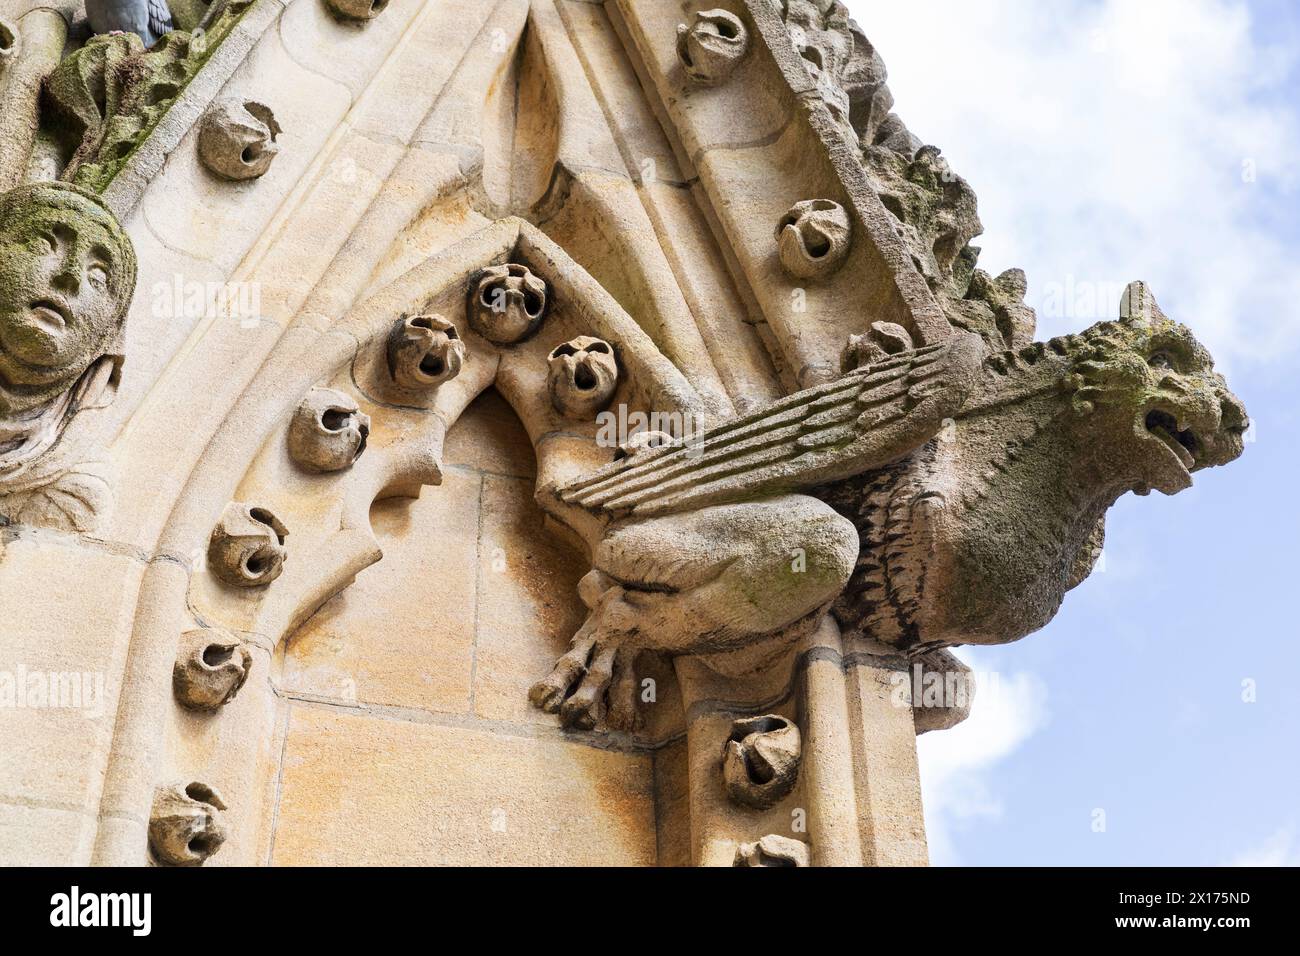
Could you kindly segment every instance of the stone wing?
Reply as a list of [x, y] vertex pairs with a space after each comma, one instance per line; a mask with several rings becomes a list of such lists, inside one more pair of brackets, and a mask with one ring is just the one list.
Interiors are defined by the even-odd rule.
[[173, 19], [168, 4], [163, 0], [148, 0], [148, 12], [149, 28], [157, 39], [174, 29]]
[[828, 383], [790, 395], [759, 411], [733, 419], [695, 438], [639, 452], [553, 491], [559, 502], [615, 518], [652, 516], [797, 490], [852, 476], [898, 460], [931, 439], [963, 407], [985, 352], [978, 336], [962, 335], [937, 344], [893, 355]]

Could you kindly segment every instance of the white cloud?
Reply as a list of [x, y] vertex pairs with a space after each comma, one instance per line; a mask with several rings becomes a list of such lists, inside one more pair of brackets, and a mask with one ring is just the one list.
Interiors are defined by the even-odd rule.
[[953, 831], [972, 819], [1000, 817], [1002, 810], [995, 782], [996, 767], [1047, 722], [1046, 687], [1038, 677], [1028, 672], [1005, 674], [983, 669], [970, 649], [960, 649], [955, 653], [976, 671], [976, 695], [970, 718], [953, 729], [925, 734], [918, 738], [918, 752], [930, 855], [933, 865], [958, 865], [961, 861], [952, 839]]
[[1288, 825], [1279, 829], [1260, 844], [1241, 853], [1229, 862], [1228, 866], [1259, 867], [1300, 866], [1300, 842], [1294, 825]]
[[1018, 265], [1030, 275], [1030, 304], [1040, 307], [1040, 330], [1048, 335], [1081, 328], [1111, 314], [1043, 315], [1041, 308], [1053, 284], [1098, 283], [1114, 288], [1139, 277], [1148, 281], [1169, 313], [1192, 326], [1225, 366], [1237, 360], [1273, 360], [1300, 346], [1300, 271], [1294, 267], [1295, 226], [1283, 211], [1295, 205], [1300, 134], [1284, 77], [1300, 58], [1293, 45], [1264, 46], [1241, 0], [1107, 0], [1103, 3], [1029, 0], [894, 4], [849, 0], [847, 5], [886, 61], [898, 112], [920, 138], [936, 144], [977, 191], [984, 226], [982, 265], [994, 273]]

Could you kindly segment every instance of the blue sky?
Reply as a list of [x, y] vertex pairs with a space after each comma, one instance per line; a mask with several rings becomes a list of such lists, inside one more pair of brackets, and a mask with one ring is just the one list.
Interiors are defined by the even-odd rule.
[[1244, 457], [1229, 467], [1199, 473], [1195, 487], [1173, 498], [1125, 496], [1110, 513], [1104, 568], [1070, 596], [1051, 626], [1014, 645], [961, 652], [984, 679], [971, 719], [954, 730], [924, 736], [920, 747], [932, 862], [953, 865], [1194, 865], [1300, 863], [1300, 651], [1294, 606], [1300, 506], [1295, 497], [1300, 441], [1300, 6], [1286, 0], [980, 0], [895, 4], [848, 0], [848, 6], [885, 59], [898, 112], [921, 139], [937, 145], [980, 196], [982, 266], [995, 274], [1013, 265], [1026, 269], [1041, 339], [1114, 317], [1118, 293], [1129, 280], [1146, 279], [1167, 314], [1190, 325], [1211, 350], [1256, 424]]

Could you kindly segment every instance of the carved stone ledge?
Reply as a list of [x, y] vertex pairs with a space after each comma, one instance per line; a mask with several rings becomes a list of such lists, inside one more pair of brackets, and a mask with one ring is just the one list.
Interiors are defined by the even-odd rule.
[[177, 659], [173, 669], [173, 689], [178, 702], [189, 709], [200, 711], [214, 711], [232, 701], [246, 682], [252, 666], [252, 656], [241, 640], [224, 631], [204, 628], [190, 631], [182, 635]]
[[165, 866], [188, 867], [200, 866], [219, 851], [227, 837], [222, 814], [227, 808], [223, 798], [214, 788], [200, 782], [193, 782], [186, 785], [172, 785], [156, 790], [149, 823], [149, 846], [157, 862]]
[[235, 502], [228, 505], [211, 534], [208, 552], [208, 565], [213, 574], [226, 583], [241, 588], [265, 586], [280, 576], [287, 556], [285, 541], [289, 531], [269, 510], [243, 503]]
[[289, 429], [288, 441], [290, 456], [302, 468], [319, 474], [345, 470], [357, 461], [364, 452], [370, 431], [371, 422], [369, 416], [361, 412], [356, 401], [340, 391], [317, 387], [310, 391], [295, 413]]
[[724, 748], [722, 770], [725, 789], [733, 801], [757, 809], [769, 809], [790, 793], [797, 782], [801, 755], [801, 737], [797, 725], [780, 715], [770, 714], [736, 720]]

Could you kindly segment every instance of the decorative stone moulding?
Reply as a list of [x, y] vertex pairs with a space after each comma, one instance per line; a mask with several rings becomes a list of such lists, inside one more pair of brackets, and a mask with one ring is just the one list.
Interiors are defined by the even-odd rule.
[[202, 783], [194, 782], [183, 786], [179, 784], [156, 789], [148, 830], [149, 845], [156, 860], [165, 866], [198, 867], [219, 851], [227, 836], [221, 813], [228, 808], [216, 789]]
[[387, 349], [388, 366], [394, 382], [404, 388], [423, 390], [432, 389], [456, 377], [461, 371], [466, 355], [466, 345], [452, 322], [439, 315], [417, 315], [403, 318], [396, 323], [389, 337]]
[[326, 4], [335, 16], [343, 20], [358, 22], [363, 22], [375, 19], [388, 8], [390, 0], [326, 0]]
[[258, 102], [239, 99], [228, 99], [215, 104], [202, 119], [198, 140], [199, 156], [205, 166], [216, 175], [226, 180], [239, 181], [259, 178], [268, 171], [280, 150], [276, 140], [282, 131], [270, 108]]
[[817, 199], [797, 202], [781, 220], [776, 231], [780, 261], [788, 274], [798, 279], [823, 279], [835, 273], [843, 264], [850, 249], [851, 225], [847, 212], [840, 204], [830, 200]]
[[208, 564], [213, 573], [225, 583], [238, 587], [255, 587], [269, 584], [281, 574], [286, 557], [285, 540], [289, 531], [269, 510], [234, 501], [227, 506], [211, 535], [208, 552]]
[[688, 76], [696, 83], [706, 86], [718, 85], [726, 80], [749, 50], [749, 34], [743, 22], [734, 14], [722, 9], [698, 11], [690, 24], [678, 25], [678, 55]]
[[579, 420], [591, 418], [608, 404], [617, 387], [619, 374], [613, 348], [603, 340], [587, 336], [579, 336], [555, 348], [548, 357], [548, 393], [554, 409], [567, 418]]
[[807, 844], [779, 835], [768, 835], [755, 842], [739, 844], [733, 864], [736, 867], [806, 867], [810, 865], [809, 849]]
[[764, 715], [736, 720], [724, 748], [722, 769], [725, 788], [730, 798], [738, 803], [758, 809], [769, 809], [790, 793], [797, 782], [801, 753], [801, 738], [797, 725], [780, 715]]
[[240, 640], [227, 632], [220, 630], [203, 628], [190, 631], [182, 635], [178, 654], [173, 671], [173, 688], [177, 701], [189, 709], [201, 711], [214, 711], [232, 701], [246, 682], [252, 666], [252, 656]]
[[546, 283], [525, 266], [518, 264], [506, 264], [487, 268], [480, 273], [471, 288], [468, 314], [472, 329], [495, 344], [506, 345], [518, 343], [533, 333], [544, 318], [548, 302], [548, 289]]
[[318, 386], [310, 391], [295, 413], [289, 429], [289, 451], [293, 460], [306, 470], [319, 473], [335, 472], [349, 467], [364, 453], [371, 425], [370, 417], [360, 411], [357, 402], [345, 393]]

